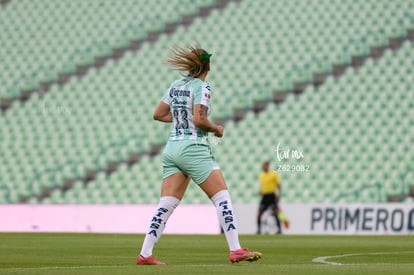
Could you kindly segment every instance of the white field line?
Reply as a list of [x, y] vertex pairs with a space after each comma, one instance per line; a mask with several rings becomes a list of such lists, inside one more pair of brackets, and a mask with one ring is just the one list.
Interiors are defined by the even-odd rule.
[[379, 252], [365, 253], [361, 253], [345, 254], [339, 255], [327, 256], [319, 257], [312, 259], [312, 262], [325, 264], [332, 265], [345, 265], [347, 264], [338, 263], [340, 262], [328, 261], [328, 260], [336, 258], [340, 258], [347, 257], [355, 256], [374, 255], [386, 255], [399, 254], [414, 253], [414, 251], [401, 251], [399, 252]]

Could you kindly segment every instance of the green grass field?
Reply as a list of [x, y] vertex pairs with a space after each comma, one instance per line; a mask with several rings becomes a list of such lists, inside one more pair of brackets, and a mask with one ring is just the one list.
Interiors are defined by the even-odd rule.
[[[223, 235], [164, 235], [153, 253], [160, 259], [166, 262], [167, 266], [135, 266], [135, 258], [143, 239], [143, 235], [105, 234], [44, 234], [0, 233], [0, 274], [167, 274], [171, 275], [176, 274], [292, 274], [414, 274], [414, 236], [277, 236], [273, 235], [251, 236], [239, 236], [243, 246], [263, 252], [263, 257], [259, 262], [231, 264], [228, 259], [227, 246]], [[326, 256], [342, 256], [346, 256], [325, 258], [325, 263], [313, 262], [315, 258]]]

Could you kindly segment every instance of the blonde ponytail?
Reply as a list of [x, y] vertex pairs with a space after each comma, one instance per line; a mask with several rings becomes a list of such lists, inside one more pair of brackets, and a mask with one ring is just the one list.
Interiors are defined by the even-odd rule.
[[189, 75], [193, 77], [197, 77], [205, 72], [209, 70], [209, 66], [211, 54], [207, 53], [204, 49], [200, 48], [198, 44], [194, 45], [187, 44], [187, 49], [176, 46], [171, 49], [172, 55], [171, 57], [167, 59], [167, 63], [169, 63], [173, 69], [181, 71], [187, 71]]

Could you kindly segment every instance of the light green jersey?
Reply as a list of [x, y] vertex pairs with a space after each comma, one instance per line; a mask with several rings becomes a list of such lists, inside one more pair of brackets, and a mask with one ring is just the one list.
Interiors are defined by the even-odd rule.
[[208, 116], [211, 111], [211, 103], [210, 105], [211, 93], [210, 86], [198, 78], [193, 78], [188, 76], [174, 81], [166, 92], [162, 101], [169, 105], [173, 119], [173, 125], [169, 140], [193, 140], [202, 143], [208, 143], [208, 132], [198, 128], [194, 124], [194, 118], [193, 114], [194, 110], [194, 105], [199, 104], [204, 105], [208, 107]]

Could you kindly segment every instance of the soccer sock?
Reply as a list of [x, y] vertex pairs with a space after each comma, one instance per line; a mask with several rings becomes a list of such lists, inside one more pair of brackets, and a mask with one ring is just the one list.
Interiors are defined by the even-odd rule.
[[145, 257], [148, 257], [152, 255], [153, 248], [160, 238], [164, 230], [166, 222], [174, 210], [180, 202], [180, 200], [174, 197], [170, 196], [164, 196], [160, 198], [158, 206], [156, 211], [152, 218], [149, 228], [148, 232], [145, 237], [140, 254]]
[[228, 190], [221, 190], [214, 195], [211, 199], [214, 204], [216, 208], [219, 221], [225, 235], [230, 251], [237, 250], [241, 248], [239, 241], [237, 227], [230, 196]]

